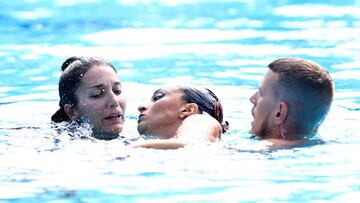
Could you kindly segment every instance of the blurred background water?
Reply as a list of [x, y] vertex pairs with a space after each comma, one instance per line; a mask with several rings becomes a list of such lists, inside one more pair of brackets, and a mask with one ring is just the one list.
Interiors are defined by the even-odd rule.
[[[357, 134], [359, 121], [360, 97], [360, 0], [327, 1], [313, 0], [105, 0], [16, 0], [0, 2], [0, 202], [47, 202], [55, 201], [78, 202], [293, 202], [355, 202], [360, 195], [360, 160], [356, 155], [360, 150], [360, 140]], [[230, 123], [232, 131], [224, 137], [222, 143], [170, 151], [133, 149], [126, 148], [122, 142], [117, 140], [109, 142], [60, 139], [55, 139], [49, 124], [50, 117], [57, 108], [57, 86], [60, 66], [65, 59], [74, 55], [97, 55], [111, 60], [118, 70], [128, 101], [126, 127], [124, 136], [137, 136], [136, 127], [137, 105], [149, 99], [152, 92], [158, 86], [168, 82], [191, 83], [210, 87], [221, 97], [225, 111], [225, 117]], [[246, 151], [253, 143], [248, 132], [251, 120], [249, 96], [257, 89], [258, 82], [266, 71], [267, 64], [279, 57], [299, 57], [314, 60], [328, 69], [334, 79], [336, 87], [334, 104], [317, 137], [327, 141], [323, 145], [264, 153], [254, 153]]]

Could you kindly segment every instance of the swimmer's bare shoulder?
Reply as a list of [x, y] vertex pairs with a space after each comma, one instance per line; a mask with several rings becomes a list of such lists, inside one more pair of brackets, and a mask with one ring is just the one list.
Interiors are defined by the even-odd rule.
[[178, 138], [183, 139], [190, 141], [194, 139], [204, 139], [213, 142], [220, 138], [220, 137], [222, 133], [222, 127], [218, 121], [209, 115], [205, 113], [201, 114], [195, 114], [188, 117], [184, 120], [182, 124], [179, 128], [176, 134], [177, 139]]

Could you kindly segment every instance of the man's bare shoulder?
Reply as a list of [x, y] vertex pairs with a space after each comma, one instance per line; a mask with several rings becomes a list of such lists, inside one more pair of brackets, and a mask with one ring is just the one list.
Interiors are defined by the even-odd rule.
[[263, 145], [264, 146], [269, 150], [286, 149], [298, 147], [304, 147], [311, 146], [324, 143], [325, 142], [319, 139], [309, 140], [288, 140], [280, 139], [270, 138], [262, 141], [261, 141]]

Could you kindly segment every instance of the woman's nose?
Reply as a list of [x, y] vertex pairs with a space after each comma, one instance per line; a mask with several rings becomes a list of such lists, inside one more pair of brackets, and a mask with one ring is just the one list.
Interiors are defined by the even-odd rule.
[[115, 93], [110, 93], [108, 100], [108, 107], [113, 108], [117, 108], [115, 107], [119, 106], [119, 102], [118, 95], [113, 94]]
[[138, 111], [141, 113], [147, 109], [144, 105], [142, 105], [138, 107]]

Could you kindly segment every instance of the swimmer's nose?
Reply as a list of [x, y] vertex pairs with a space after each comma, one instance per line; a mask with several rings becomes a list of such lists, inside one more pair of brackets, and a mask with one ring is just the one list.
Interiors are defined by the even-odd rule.
[[138, 107], [138, 111], [141, 113], [143, 112], [148, 108], [142, 105]]
[[110, 108], [116, 108], [120, 105], [119, 102], [119, 98], [121, 98], [117, 95], [113, 93], [115, 92], [109, 91], [109, 94], [107, 94], [107, 107]]

